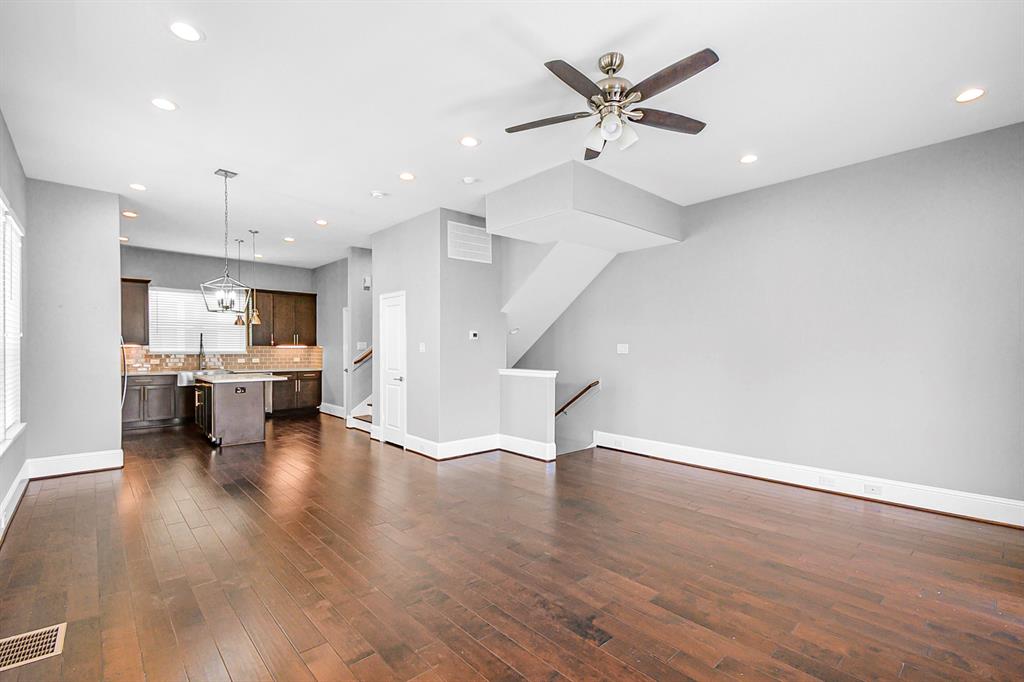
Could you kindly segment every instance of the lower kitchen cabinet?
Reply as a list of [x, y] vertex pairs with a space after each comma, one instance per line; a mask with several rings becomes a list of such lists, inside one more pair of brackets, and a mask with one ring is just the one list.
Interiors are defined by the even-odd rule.
[[272, 382], [272, 410], [274, 414], [296, 410], [309, 410], [318, 408], [321, 403], [321, 371], [306, 371], [304, 372], [274, 372], [276, 376], [286, 377], [287, 381]]
[[124, 429], [146, 428], [179, 424], [192, 420], [194, 412], [194, 393], [192, 387], [178, 387], [176, 375], [154, 375], [152, 376], [129, 376], [122, 413], [122, 424]]

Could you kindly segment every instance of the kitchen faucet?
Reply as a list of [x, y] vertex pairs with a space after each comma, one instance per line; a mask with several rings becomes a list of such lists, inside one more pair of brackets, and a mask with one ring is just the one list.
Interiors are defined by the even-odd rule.
[[198, 363], [199, 371], [203, 371], [205, 368], [205, 358], [203, 338], [203, 333], [200, 333], [199, 337], [199, 346]]

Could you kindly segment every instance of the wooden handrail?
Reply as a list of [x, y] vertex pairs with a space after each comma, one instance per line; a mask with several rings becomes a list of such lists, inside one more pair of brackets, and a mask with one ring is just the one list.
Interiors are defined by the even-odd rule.
[[581, 398], [588, 392], [600, 384], [600, 380], [594, 380], [589, 384], [578, 392], [559, 409], [555, 413], [555, 417], [562, 413], [566, 412], [568, 408]]
[[372, 346], [370, 347], [352, 361], [352, 365], [354, 366], [358, 365], [367, 360], [372, 356], [373, 352]]

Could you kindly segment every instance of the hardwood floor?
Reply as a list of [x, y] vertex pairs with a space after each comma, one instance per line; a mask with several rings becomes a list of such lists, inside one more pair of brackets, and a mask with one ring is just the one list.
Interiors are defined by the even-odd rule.
[[125, 469], [32, 482], [0, 551], [0, 637], [68, 620], [64, 654], [0, 674], [0, 680], [304, 680], [815, 679], [1021, 679], [1024, 672], [1024, 532], [733, 476], [604, 450], [579, 452], [550, 465], [499, 452], [439, 463], [380, 444], [330, 416], [275, 420], [266, 446], [240, 446], [216, 453], [189, 429], [125, 436]]

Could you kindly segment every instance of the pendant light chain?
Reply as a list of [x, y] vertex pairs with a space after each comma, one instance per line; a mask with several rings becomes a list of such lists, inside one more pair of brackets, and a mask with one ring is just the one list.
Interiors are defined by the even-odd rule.
[[228, 253], [228, 237], [229, 225], [228, 202], [228, 177], [225, 173], [224, 178], [224, 255], [225, 260], [224, 269], [224, 275], [229, 276]]

